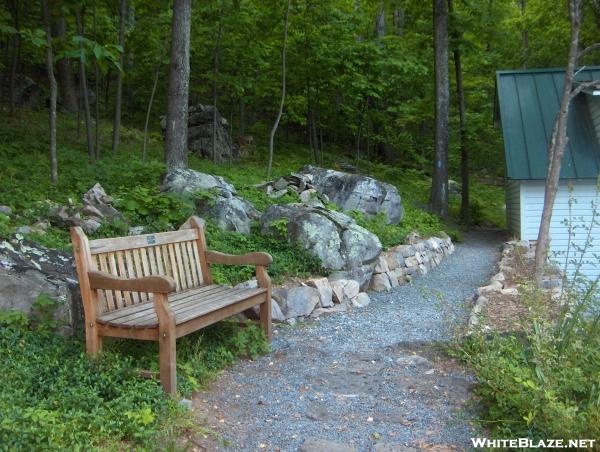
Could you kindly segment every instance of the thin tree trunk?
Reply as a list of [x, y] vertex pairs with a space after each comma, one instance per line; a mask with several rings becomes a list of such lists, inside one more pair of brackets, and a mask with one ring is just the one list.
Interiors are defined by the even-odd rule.
[[219, 21], [217, 34], [215, 43], [214, 54], [213, 76], [212, 85], [213, 107], [212, 141], [212, 157], [213, 163], [217, 163], [216, 141], [217, 139], [217, 104], [218, 98], [217, 79], [219, 71], [219, 59], [222, 30], [223, 12], [223, 4], [219, 14]]
[[[92, 133], [91, 114], [89, 102], [85, 64], [84, 59], [80, 57], [79, 65], [82, 96], [85, 117], [86, 133], [87, 149], [90, 162], [93, 162], [95, 158], [94, 143]], [[78, 9], [76, 11], [76, 16], [77, 28], [79, 36], [83, 37], [84, 33], [82, 11]], [[80, 45], [81, 50], [83, 50], [82, 46]]]
[[148, 135], [148, 130], [151, 111], [154, 99], [159, 77], [160, 71], [160, 62], [157, 66], [156, 70], [152, 89], [147, 109], [144, 128], [144, 136], [141, 157], [141, 161], [144, 162], [145, 160], [147, 143]]
[[57, 100], [57, 82], [54, 74], [53, 61], [52, 37], [51, 28], [51, 20], [49, 6], [47, 0], [42, 0], [42, 9], [46, 38], [46, 64], [49, 83], [50, 94], [49, 117], [49, 143], [50, 165], [50, 177], [53, 184], [56, 184], [58, 180], [58, 171], [56, 145]]
[[520, 0], [521, 17], [523, 21], [522, 26], [522, 42], [523, 50], [522, 48], [523, 56], [523, 69], [528, 69], [529, 51], [529, 34], [527, 26], [526, 15], [526, 0]]
[[19, 30], [20, 32], [19, 13], [19, 5], [18, 0], [13, 0], [12, 5], [14, 17], [14, 24], [17, 31], [12, 37], [13, 43], [13, 49], [9, 81], [10, 93], [10, 115], [14, 116], [15, 112], [16, 100], [15, 96], [16, 92], [15, 85], [18, 66], [20, 55], [20, 50], [21, 44]]
[[[66, 58], [61, 58], [56, 62], [58, 77], [58, 82], [62, 107], [69, 112], [75, 112], [78, 107], [78, 96], [73, 74], [71, 68], [70, 59]], [[64, 15], [61, 10], [61, 12], [55, 23], [54, 31], [54, 35], [62, 41], [66, 40], [66, 23]]]
[[246, 129], [245, 120], [245, 105], [243, 95], [240, 98], [240, 106], [239, 104], [240, 110], [239, 133], [239, 136], [242, 137], [245, 135], [245, 127]]
[[106, 79], [105, 84], [104, 91], [104, 114], [106, 115], [108, 114], [109, 104], [110, 83], [112, 70], [111, 66], [109, 66], [105, 79]]
[[120, 140], [121, 108], [122, 110], [122, 89], [123, 81], [124, 61], [125, 29], [125, 22], [127, 11], [127, 0], [120, 0], [119, 27], [119, 44], [123, 50], [120, 55], [119, 60], [121, 67], [117, 75], [117, 85], [115, 103], [112, 142], [112, 151], [117, 152], [119, 146]]
[[[100, 73], [98, 64], [96, 59], [94, 59], [95, 94], [96, 92], [95, 99], [95, 156], [96, 160], [100, 160], [100, 136], [99, 131], [100, 113], [99, 109], [100, 81]], [[93, 7], [93, 40], [96, 41], [97, 39], [97, 23], [96, 6], [96, 2], [94, 2]]]
[[[459, 121], [461, 160], [461, 182], [462, 186], [461, 193], [461, 208], [460, 213], [462, 221], [466, 224], [470, 223], [469, 180], [469, 154], [467, 145], [466, 112], [465, 91], [464, 93], [462, 66], [460, 45], [461, 33], [456, 26], [452, 26], [452, 33], [455, 41], [453, 53], [457, 95], [457, 100], [459, 115]], [[451, 17], [453, 12], [453, 0], [448, 0], [448, 10]]]
[[435, 83], [435, 152], [430, 203], [431, 211], [445, 219], [448, 215], [448, 151], [449, 129], [449, 87], [448, 64], [448, 13], [446, 0], [433, 0], [434, 27]]
[[189, 63], [190, 49], [191, 15], [191, 0], [174, 0], [173, 8], [170, 73], [169, 78], [169, 92], [165, 149], [166, 164], [168, 172], [178, 169], [187, 168], [187, 152], [188, 112], [189, 78], [190, 67]]
[[277, 116], [270, 134], [269, 143], [269, 152], [268, 163], [267, 178], [271, 177], [274, 148], [274, 137], [278, 127], [283, 111], [285, 101], [286, 89], [286, 51], [289, 19], [289, 15], [291, 4], [291, 0], [288, 0], [286, 9], [284, 25], [284, 33], [282, 49], [282, 89], [280, 105]]
[[545, 188], [544, 203], [537, 241], [535, 256], [535, 280], [538, 286], [541, 285], [544, 269], [548, 256], [548, 250], [550, 243], [549, 233], [554, 203], [558, 189], [560, 174], [564, 152], [568, 140], [566, 132], [569, 108], [572, 97], [572, 85], [579, 54], [579, 35], [582, 19], [582, 0], [569, 0], [569, 9], [571, 24], [571, 37], [567, 67], [565, 73], [560, 109], [554, 125], [552, 136], [548, 149], [548, 156], [549, 164]]

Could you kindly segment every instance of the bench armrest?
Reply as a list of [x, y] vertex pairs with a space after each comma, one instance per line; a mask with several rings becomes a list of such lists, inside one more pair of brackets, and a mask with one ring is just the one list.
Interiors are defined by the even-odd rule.
[[128, 278], [118, 277], [102, 271], [89, 271], [88, 274], [91, 289], [116, 290], [138, 292], [167, 294], [176, 290], [176, 286], [175, 282], [172, 278], [164, 276], [149, 276], [137, 278]]
[[206, 261], [210, 264], [219, 264], [242, 265], [269, 266], [272, 262], [272, 258], [270, 254], [262, 252], [256, 252], [240, 255], [234, 255], [213, 251], [205, 251]]

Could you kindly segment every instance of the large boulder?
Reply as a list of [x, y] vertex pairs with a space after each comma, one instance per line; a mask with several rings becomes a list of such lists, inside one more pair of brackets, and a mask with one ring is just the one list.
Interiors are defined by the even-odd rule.
[[12, 241], [0, 241], [0, 309], [16, 309], [30, 315], [38, 297], [43, 294], [55, 300], [57, 304], [56, 319], [61, 323], [63, 331], [68, 332], [82, 329], [83, 319], [82, 304], [72, 256], [63, 252], [49, 249], [28, 241], [24, 241], [17, 236]]
[[[382, 247], [378, 237], [356, 224], [354, 220], [342, 213], [329, 210], [325, 208], [300, 204], [271, 205], [260, 218], [262, 233], [275, 234], [284, 234], [288, 241], [296, 244], [318, 259], [324, 268], [331, 270], [347, 271], [371, 266], [371, 273], [375, 262], [381, 253]], [[285, 230], [282, 230], [280, 220], [284, 220]]]
[[332, 202], [342, 210], [348, 212], [356, 209], [368, 216], [374, 216], [381, 212], [385, 213], [387, 224], [398, 224], [403, 216], [403, 209], [400, 195], [394, 186], [369, 177], [306, 165], [297, 172], [309, 178], [311, 183], [319, 193], [326, 195]]
[[198, 172], [190, 169], [179, 169], [173, 171], [165, 176], [161, 189], [165, 192], [169, 192], [184, 196], [189, 196], [194, 198], [197, 213], [201, 216], [212, 219], [218, 227], [225, 230], [246, 234], [250, 233], [251, 221], [259, 218], [259, 213], [251, 203], [238, 196], [234, 187], [221, 177]]
[[[213, 128], [214, 110], [213, 106], [199, 104], [189, 108], [188, 121], [188, 149], [201, 157], [211, 160], [213, 160]], [[221, 116], [217, 109], [216, 116], [216, 131], [215, 150], [217, 162], [224, 162], [232, 160], [237, 160], [240, 156], [240, 148], [232, 142], [230, 135], [230, 124]], [[161, 126], [164, 132], [167, 126], [166, 119], [164, 116], [161, 120]]]

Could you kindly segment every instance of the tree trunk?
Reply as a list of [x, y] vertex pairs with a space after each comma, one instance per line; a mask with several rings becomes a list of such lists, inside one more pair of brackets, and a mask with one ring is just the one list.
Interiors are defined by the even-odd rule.
[[141, 157], [141, 161], [144, 162], [145, 160], [147, 143], [149, 122], [152, 106], [154, 99], [159, 77], [160, 71], [160, 62], [157, 66], [156, 70], [152, 89], [150, 97], [146, 114], [144, 129], [144, 136]]
[[[94, 59], [95, 96], [95, 156], [96, 160], [100, 160], [100, 140], [99, 129], [100, 113], [99, 109], [100, 81], [100, 73], [98, 63], [96, 59]], [[97, 25], [96, 2], [94, 2], [93, 7], [93, 40], [96, 41], [97, 39]]]
[[572, 85], [579, 54], [579, 35], [582, 19], [582, 0], [569, 0], [569, 10], [571, 25], [571, 37], [567, 67], [565, 73], [560, 109], [556, 119], [548, 149], [549, 166], [546, 180], [544, 201], [535, 254], [535, 280], [538, 286], [541, 285], [544, 268], [548, 257], [548, 250], [550, 243], [549, 233], [553, 207], [559, 183], [560, 172], [565, 148], [567, 143], [567, 124], [569, 108], [572, 97]]
[[434, 28], [434, 46], [435, 86], [435, 152], [430, 203], [432, 212], [446, 219], [448, 215], [448, 151], [449, 129], [449, 87], [448, 64], [448, 13], [446, 0], [433, 0]]
[[244, 136], [246, 127], [245, 120], [245, 105], [243, 95], [243, 93], [239, 101], [240, 112], [239, 129], [239, 136]]
[[288, 0], [286, 10], [284, 24], [284, 33], [282, 49], [282, 88], [280, 105], [277, 116], [272, 129], [270, 133], [267, 178], [271, 177], [274, 148], [274, 137], [282, 116], [286, 93], [286, 51], [289, 19], [289, 15], [291, 4], [291, 0]]
[[[94, 162], [95, 155], [92, 132], [91, 115], [89, 101], [86, 71], [85, 65], [83, 57], [80, 57], [79, 66], [81, 88], [81, 92], [85, 117], [86, 133], [87, 149], [90, 162]], [[82, 13], [80, 9], [76, 9], [76, 15], [77, 29], [79, 36], [83, 37], [84, 33]], [[80, 44], [81, 51], [83, 51], [82, 45]]]
[[12, 35], [13, 49], [9, 81], [10, 93], [10, 115], [14, 117], [16, 103], [15, 94], [16, 92], [15, 85], [20, 55], [21, 42], [19, 33], [20, 29], [19, 18], [19, 5], [18, 0], [13, 0], [12, 5], [14, 17], [14, 24], [16, 31], [18, 32]]
[[191, 15], [191, 0], [174, 0], [173, 9], [169, 83], [169, 91], [166, 136], [165, 144], [166, 148], [165, 152], [167, 171], [183, 168], [187, 168], [188, 99], [189, 93], [189, 77], [190, 67], [189, 63], [190, 49]]
[[393, 25], [394, 33], [399, 36], [402, 37], [404, 33], [405, 13], [404, 7], [399, 5], [394, 0], [393, 5]]
[[213, 107], [212, 141], [212, 155], [213, 163], [217, 163], [216, 145], [217, 135], [217, 104], [218, 98], [217, 79], [219, 71], [219, 59], [222, 30], [223, 12], [223, 6], [222, 4], [219, 15], [219, 21], [217, 34], [215, 43], [214, 54], [213, 76], [212, 85]]
[[[76, 85], [71, 67], [70, 60], [67, 58], [61, 58], [56, 63], [58, 75], [58, 82], [62, 107], [69, 112], [73, 112], [77, 111], [78, 105], [78, 97]], [[54, 36], [63, 41], [66, 39], [66, 21], [63, 13], [61, 12], [54, 25]]]
[[529, 36], [526, 18], [526, 0], [520, 0], [521, 17], [523, 22], [522, 25], [522, 32], [521, 30], [522, 38], [522, 43], [523, 49], [522, 47], [523, 57], [523, 69], [528, 69], [529, 51]]
[[123, 81], [124, 61], [125, 29], [125, 22], [127, 11], [127, 0], [120, 0], [119, 27], [119, 44], [123, 50], [120, 55], [119, 60], [121, 67], [117, 74], [117, 85], [115, 103], [112, 141], [112, 151], [117, 152], [119, 146], [120, 138], [121, 111], [122, 105], [122, 89]]
[[[453, 56], [454, 61], [458, 108], [459, 114], [459, 129], [461, 157], [461, 182], [462, 186], [461, 193], [461, 208], [460, 213], [462, 221], [466, 224], [470, 223], [469, 180], [469, 154], [467, 145], [466, 114], [466, 106], [464, 89], [461, 57], [460, 42], [462, 38], [462, 34], [455, 25], [452, 28], [452, 34], [455, 41], [454, 45]], [[453, 0], [448, 0], [448, 9], [450, 17], [452, 17], [453, 9]]]
[[46, 64], [49, 83], [49, 138], [50, 170], [51, 183], [56, 184], [58, 180], [56, 141], [57, 104], [57, 82], [54, 74], [53, 61], [52, 37], [51, 28], [51, 20], [49, 6], [47, 0], [42, 0], [42, 9], [46, 38]]

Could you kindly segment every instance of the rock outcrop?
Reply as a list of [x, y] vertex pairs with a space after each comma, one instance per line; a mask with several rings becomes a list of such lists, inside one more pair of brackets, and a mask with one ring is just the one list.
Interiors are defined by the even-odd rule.
[[398, 224], [403, 218], [403, 209], [400, 196], [397, 190], [393, 185], [381, 182], [374, 178], [306, 165], [297, 172], [306, 176], [317, 192], [328, 197], [328, 199], [342, 210], [347, 212], [357, 210], [368, 216], [374, 216], [381, 212], [385, 213], [387, 224]]
[[323, 267], [330, 270], [351, 271], [365, 267], [373, 268], [375, 262], [381, 252], [382, 247], [378, 237], [360, 226], [352, 219], [345, 214], [320, 207], [309, 206], [302, 204], [271, 205], [261, 217], [261, 224], [262, 232], [266, 234], [284, 235], [289, 242], [296, 244], [318, 259]]
[[164, 191], [194, 198], [197, 213], [201, 216], [213, 220], [217, 226], [224, 230], [237, 232], [249, 235], [252, 220], [258, 219], [259, 213], [251, 203], [238, 196], [234, 187], [221, 177], [198, 172], [190, 169], [178, 169], [166, 175], [161, 188]]
[[[201, 157], [211, 160], [213, 160], [213, 128], [214, 110], [213, 106], [199, 104], [189, 108], [188, 121], [188, 149]], [[215, 150], [217, 162], [223, 162], [240, 159], [240, 149], [236, 144], [232, 142], [230, 135], [230, 124], [216, 111], [216, 131]], [[161, 119], [161, 127], [165, 132], [167, 125], [166, 116]]]
[[68, 332], [81, 329], [83, 324], [82, 305], [72, 255], [60, 251], [48, 249], [29, 241], [24, 240], [18, 234], [13, 240], [0, 242], [0, 309], [14, 309], [19, 310], [29, 315], [38, 297], [43, 294], [57, 301], [57, 309], [55, 316], [62, 326], [61, 331]]

